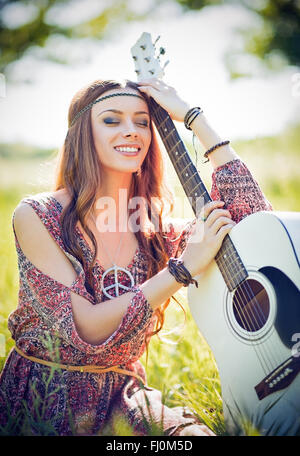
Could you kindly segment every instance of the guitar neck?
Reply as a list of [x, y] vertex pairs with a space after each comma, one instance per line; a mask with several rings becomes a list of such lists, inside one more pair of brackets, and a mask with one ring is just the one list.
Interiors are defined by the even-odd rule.
[[155, 124], [165, 146], [169, 156], [187, 197], [192, 207], [194, 214], [200, 211], [202, 207], [196, 206], [202, 203], [202, 206], [212, 200], [193, 163], [185, 146], [177, 131], [177, 130], [172, 120], [167, 112], [151, 98], [150, 105], [151, 113]]
[[[151, 98], [149, 103], [152, 117], [176, 172], [195, 215], [199, 214], [203, 206], [212, 200], [183, 142], [180, 137], [172, 120], [166, 110], [165, 110]], [[246, 270], [230, 238], [227, 234], [215, 259], [229, 291], [233, 291], [248, 275]]]

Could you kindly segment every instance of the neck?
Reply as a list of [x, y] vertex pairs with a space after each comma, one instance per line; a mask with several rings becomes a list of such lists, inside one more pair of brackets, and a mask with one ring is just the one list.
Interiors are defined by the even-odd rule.
[[126, 220], [129, 195], [132, 179], [132, 173], [121, 173], [115, 172], [108, 175], [106, 174], [101, 180], [101, 186], [97, 194], [96, 201], [93, 207], [93, 214], [95, 218], [101, 216], [100, 219], [104, 217], [105, 213], [111, 217], [111, 220], [115, 219], [116, 225], [116, 231], [123, 231], [122, 227], [124, 227]]

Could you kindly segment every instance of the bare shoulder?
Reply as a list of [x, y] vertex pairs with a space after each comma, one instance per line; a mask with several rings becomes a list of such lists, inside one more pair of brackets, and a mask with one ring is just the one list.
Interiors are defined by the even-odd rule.
[[[32, 206], [22, 200], [14, 211], [14, 217], [13, 221], [15, 233], [20, 247], [23, 253], [31, 263], [45, 274], [49, 275], [56, 280], [61, 281], [68, 286], [76, 276], [75, 271], [71, 263], [52, 236]], [[66, 282], [64, 282], [66, 277]]]
[[[30, 204], [24, 200], [20, 201], [18, 205], [14, 211], [14, 225], [17, 229], [20, 225], [21, 228], [26, 228], [26, 226], [34, 228], [39, 226], [43, 226], [43, 224], [36, 212]], [[56, 199], [63, 207], [69, 203], [70, 199], [65, 188], [60, 190], [56, 191], [48, 193], [48, 194]], [[35, 194], [33, 198], [35, 201], [35, 196], [40, 196]]]
[[15, 231], [18, 238], [19, 242], [26, 242], [30, 240], [30, 242], [42, 242], [45, 238], [47, 231], [42, 222], [40, 218], [31, 205], [23, 201], [22, 200], [14, 210], [13, 222]]

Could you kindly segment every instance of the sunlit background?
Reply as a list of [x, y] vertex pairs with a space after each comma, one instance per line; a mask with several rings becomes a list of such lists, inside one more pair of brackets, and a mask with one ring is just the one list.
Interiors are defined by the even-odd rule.
[[[275, 210], [300, 212], [300, 0], [20, 0], [16, 1], [0, 0], [0, 221], [0, 371], [14, 343], [7, 327], [7, 316], [17, 307], [19, 281], [15, 243], [12, 227], [12, 214], [21, 199], [28, 195], [50, 190], [53, 182], [56, 155], [67, 133], [67, 115], [69, 104], [75, 92], [95, 79], [136, 79], [130, 50], [143, 32], [151, 33], [153, 40], [160, 36], [157, 46], [167, 49], [163, 61], [170, 61], [165, 70], [165, 81], [173, 86], [193, 106], [202, 106], [211, 125], [222, 138], [231, 140], [231, 144], [250, 169]], [[218, 434], [224, 435], [220, 381], [213, 355], [190, 316], [184, 290], [177, 296], [187, 311], [187, 321], [183, 332], [175, 332], [182, 327], [184, 317], [181, 309], [174, 304], [168, 308], [164, 328], [176, 330], [167, 340], [152, 338], [147, 372], [149, 385], [162, 391], [166, 406], [187, 405], [194, 409], [201, 420]], [[167, 155], [164, 151], [168, 182], [175, 194], [175, 217], [190, 217], [192, 213]], [[199, 141], [195, 141], [196, 153], [192, 144], [192, 135], [180, 123], [176, 124], [193, 158], [197, 160], [198, 170], [206, 185], [210, 188], [212, 168], [202, 162], [203, 147]]]
[[[27, 51], [22, 59], [10, 65], [10, 77], [6, 86], [6, 97], [0, 102], [0, 142], [21, 142], [46, 148], [57, 147], [63, 142], [67, 127], [67, 110], [73, 94], [88, 82], [99, 78], [136, 79], [130, 49], [144, 30], [150, 33], [154, 39], [161, 35], [158, 45], [166, 48], [165, 60], [171, 61], [166, 68], [165, 80], [176, 88], [192, 105], [201, 105], [212, 124], [221, 135], [232, 140], [277, 134], [289, 124], [300, 119], [300, 96], [293, 95], [293, 78], [298, 69], [283, 63], [279, 55], [273, 57], [273, 63], [280, 68], [276, 71], [266, 68], [260, 58], [243, 53], [236, 62], [234, 58], [235, 51], [242, 51], [243, 42], [239, 30], [259, 26], [261, 19], [238, 2], [234, 4], [211, 6], [198, 11], [183, 12], [181, 7], [176, 1], [162, 2], [144, 20], [114, 24], [112, 18], [112, 29], [103, 40], [90, 38], [78, 39], [66, 39], [56, 34], [51, 35], [46, 42], [46, 49], [35, 46]], [[48, 11], [47, 19], [50, 24], [76, 27], [98, 15], [112, 2], [91, 0], [81, 0], [56, 4]], [[37, 12], [34, 2], [26, 6], [20, 2], [13, 2], [2, 11], [2, 20], [11, 28], [16, 28], [33, 19]], [[156, 3], [149, 0], [127, 2], [127, 7], [140, 14]], [[225, 64], [226, 56], [230, 59], [236, 73], [247, 76], [231, 79]], [[46, 61], [47, 54], [58, 59], [71, 61], [69, 65]], [[182, 128], [182, 135], [189, 137]]]
[[[193, 106], [201, 106], [212, 126], [222, 138], [231, 140], [231, 144], [251, 168], [277, 209], [298, 209], [299, 153], [300, 97], [300, 2], [229, 0], [225, 1], [211, 0], [133, 0], [42, 0], [10, 2], [3, 0], [0, 4], [0, 71], [3, 75], [0, 79], [0, 187], [28, 189], [32, 192], [50, 188], [53, 181], [54, 159], [66, 136], [68, 107], [75, 92], [95, 79], [136, 79], [130, 50], [143, 32], [150, 32], [154, 41], [160, 36], [156, 46], [165, 48], [162, 64], [169, 60], [165, 70], [165, 81], [175, 87], [180, 95]], [[179, 198], [182, 194], [178, 180], [165, 154], [166, 167], [170, 185]], [[195, 153], [191, 144], [192, 136], [181, 123], [175, 123], [195, 160]], [[177, 215], [187, 216], [191, 214], [189, 205], [180, 200]], [[199, 169], [205, 182], [210, 183], [210, 167], [200, 165]], [[199, 141], [196, 145], [198, 166], [204, 151]]]

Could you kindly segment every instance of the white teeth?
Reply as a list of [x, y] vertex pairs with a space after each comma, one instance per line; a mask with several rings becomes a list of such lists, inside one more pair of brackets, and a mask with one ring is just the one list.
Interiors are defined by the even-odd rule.
[[117, 151], [124, 152], [138, 152], [139, 149], [138, 148], [128, 147], [117, 147], [115, 148]]

